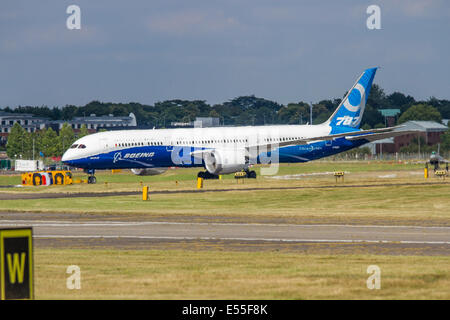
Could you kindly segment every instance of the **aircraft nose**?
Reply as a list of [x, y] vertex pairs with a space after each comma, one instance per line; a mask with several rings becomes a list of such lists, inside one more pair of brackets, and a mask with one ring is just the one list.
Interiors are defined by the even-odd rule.
[[71, 157], [70, 152], [71, 151], [66, 151], [63, 155], [61, 159], [62, 162], [67, 162], [73, 159], [73, 157]]

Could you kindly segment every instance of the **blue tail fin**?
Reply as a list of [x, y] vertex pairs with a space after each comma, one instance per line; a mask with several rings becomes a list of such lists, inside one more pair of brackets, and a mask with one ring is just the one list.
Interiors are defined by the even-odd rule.
[[372, 84], [377, 68], [371, 68], [364, 71], [342, 101], [341, 103], [326, 123], [332, 127], [332, 133], [344, 132], [359, 128], [365, 107], [366, 102], [369, 95]]

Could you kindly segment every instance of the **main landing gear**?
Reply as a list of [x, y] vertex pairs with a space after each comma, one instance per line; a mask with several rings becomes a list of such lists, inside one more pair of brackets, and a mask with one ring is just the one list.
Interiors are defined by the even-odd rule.
[[234, 176], [236, 180], [237, 179], [248, 178], [255, 179], [257, 176], [255, 171], [245, 170], [246, 171], [236, 172]]
[[88, 181], [88, 184], [95, 184], [96, 182], [95, 171], [94, 169], [88, 169], [86, 170], [85, 168], [84, 172], [89, 174], [87, 181]]
[[256, 179], [257, 176], [255, 171], [251, 170], [252, 171], [248, 170], [246, 171], [245, 171], [247, 175], [247, 179], [248, 178]]
[[219, 179], [219, 176], [217, 175], [212, 174], [207, 171], [200, 171], [197, 176], [198, 178], [209, 179]]
[[[243, 171], [235, 173], [235, 177], [236, 179], [243, 178], [248, 178], [255, 179], [257, 176], [256, 172], [252, 170], [245, 170], [247, 171]], [[200, 171], [197, 176], [198, 178], [209, 179], [219, 179], [219, 176], [217, 175], [212, 174], [207, 171]]]

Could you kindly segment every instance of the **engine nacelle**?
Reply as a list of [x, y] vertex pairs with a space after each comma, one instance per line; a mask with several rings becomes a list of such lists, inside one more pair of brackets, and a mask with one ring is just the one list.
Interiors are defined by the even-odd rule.
[[131, 172], [136, 175], [142, 176], [146, 176], [157, 175], [164, 173], [168, 168], [147, 168], [145, 169], [131, 169]]
[[214, 150], [209, 153], [205, 154], [204, 158], [206, 170], [210, 173], [216, 175], [232, 173], [240, 171], [247, 167], [247, 163], [244, 150]]

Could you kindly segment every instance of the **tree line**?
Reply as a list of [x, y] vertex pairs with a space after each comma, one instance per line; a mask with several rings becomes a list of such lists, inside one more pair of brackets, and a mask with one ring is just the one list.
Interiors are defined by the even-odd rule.
[[[134, 102], [126, 103], [117, 103], [93, 101], [83, 106], [68, 105], [61, 107], [35, 106], [19, 106], [15, 108], [6, 107], [0, 110], [15, 113], [27, 113], [56, 120], [70, 120], [76, 117], [88, 116], [92, 114], [102, 116], [111, 114], [115, 116], [126, 116], [133, 112], [137, 119], [138, 125], [143, 126], [161, 128], [170, 127], [172, 122], [189, 122], [194, 121], [196, 117], [216, 117], [220, 119], [220, 124], [226, 126], [249, 125], [288, 124], [306, 124], [310, 118], [310, 105], [302, 101], [290, 103], [283, 105], [276, 102], [250, 95], [238, 97], [223, 103], [211, 105], [202, 100], [168, 100], [149, 105]], [[411, 120], [427, 120], [441, 122], [441, 119], [450, 119], [450, 100], [442, 100], [432, 97], [425, 101], [419, 101], [410, 96], [397, 91], [387, 95], [377, 84], [373, 84], [366, 106], [361, 125], [363, 129], [379, 128], [385, 126], [385, 120], [380, 111], [384, 109], [400, 109], [400, 113], [396, 119], [396, 125]], [[14, 158], [21, 154], [23, 158], [36, 158], [40, 151], [45, 157], [60, 156], [71, 145], [73, 141], [87, 133], [86, 127], [82, 128], [80, 133], [76, 135], [70, 126], [65, 124], [58, 134], [50, 128], [34, 133], [28, 133], [18, 125], [13, 127], [8, 139], [7, 150], [8, 156]], [[313, 124], [318, 124], [327, 120], [341, 102], [340, 97], [329, 100], [322, 100], [313, 104]], [[450, 134], [443, 135], [443, 150], [450, 150]], [[414, 141], [409, 151], [415, 149]]]
[[77, 134], [73, 131], [72, 127], [66, 123], [62, 126], [58, 133], [51, 128], [45, 129], [31, 133], [27, 132], [20, 124], [15, 123], [11, 129], [6, 146], [6, 151], [9, 158], [14, 159], [34, 159], [50, 157], [59, 157], [71, 146], [74, 141], [89, 134], [87, 128], [83, 125]]
[[[310, 105], [302, 101], [289, 103], [285, 105], [251, 95], [238, 97], [223, 103], [212, 105], [202, 100], [168, 100], [149, 105], [134, 102], [126, 103], [118, 103], [93, 101], [83, 106], [66, 105], [62, 107], [34, 106], [19, 106], [15, 108], [5, 107], [2, 111], [20, 113], [28, 113], [54, 120], [68, 120], [93, 114], [100, 116], [111, 114], [115, 116], [126, 116], [133, 112], [136, 116], [139, 125], [159, 128], [170, 127], [172, 122], [191, 122], [197, 117], [219, 117], [221, 125], [231, 126], [236, 125], [294, 124], [306, 124], [310, 118]], [[410, 120], [426, 120], [439, 121], [450, 118], [450, 101], [437, 99], [433, 97], [425, 101], [418, 101], [411, 96], [398, 92], [386, 94], [382, 88], [374, 83], [369, 96], [361, 125], [365, 129], [385, 126], [385, 120], [380, 111], [384, 109], [401, 109], [397, 120], [398, 124]], [[313, 102], [313, 124], [317, 124], [326, 120], [341, 102], [341, 98]]]

